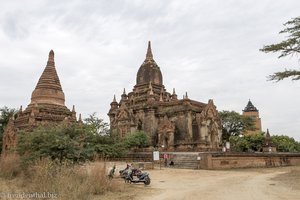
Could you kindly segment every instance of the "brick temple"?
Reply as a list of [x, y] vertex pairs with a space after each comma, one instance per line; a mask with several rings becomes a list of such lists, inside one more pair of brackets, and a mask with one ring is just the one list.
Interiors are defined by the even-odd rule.
[[74, 105], [72, 111], [68, 109], [65, 105], [65, 96], [61, 86], [59, 78], [56, 71], [54, 59], [54, 53], [51, 49], [49, 56], [47, 64], [31, 96], [31, 101], [25, 110], [22, 110], [22, 105], [15, 118], [10, 119], [6, 128], [3, 135], [3, 151], [4, 155], [7, 151], [16, 147], [17, 141], [17, 135], [20, 130], [31, 131], [36, 127], [40, 125], [56, 124], [63, 123], [71, 123], [76, 122], [76, 114]]
[[136, 84], [131, 91], [127, 95], [125, 89], [118, 103], [114, 95], [108, 115], [110, 119], [110, 126], [112, 134], [123, 137], [127, 134], [138, 131], [143, 131], [150, 136], [152, 145], [166, 151], [201, 151], [215, 150], [219, 149], [222, 134], [221, 123], [216, 107], [211, 99], [204, 103], [190, 99], [186, 93], [182, 99], [178, 99], [174, 88], [172, 92], [168, 92], [163, 84], [163, 77], [160, 68], [154, 60], [151, 48], [151, 43], [149, 42], [145, 60], [140, 67], [137, 73], [136, 80]]

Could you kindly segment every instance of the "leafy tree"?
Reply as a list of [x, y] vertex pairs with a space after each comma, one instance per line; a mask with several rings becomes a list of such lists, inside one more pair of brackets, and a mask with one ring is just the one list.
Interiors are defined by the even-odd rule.
[[72, 125], [42, 126], [37, 128], [30, 132], [21, 132], [18, 135], [18, 140], [17, 151], [22, 156], [24, 161], [30, 162], [40, 158], [44, 158], [46, 157], [59, 162], [70, 161], [73, 163], [83, 162], [87, 160], [92, 160], [96, 157], [116, 157], [126, 153], [126, 145], [117, 138], [113, 138], [108, 135], [105, 136], [97, 134], [91, 130], [89, 125], [79, 124], [70, 124]]
[[66, 160], [69, 160], [73, 162], [79, 162], [89, 158], [88, 154], [89, 150], [88, 148], [84, 148], [84, 143], [87, 138], [84, 128], [80, 127], [74, 124], [70, 126], [48, 126], [39, 127], [35, 129], [31, 132], [20, 132], [18, 135], [18, 141], [17, 150], [20, 155], [28, 161], [32, 161], [39, 158], [46, 157], [59, 161], [61, 163]]
[[231, 144], [233, 150], [239, 152], [250, 152], [261, 151], [264, 142], [265, 136], [264, 138], [264, 133], [258, 133], [253, 135], [239, 136], [230, 136], [229, 140]]
[[89, 115], [89, 117], [85, 119], [84, 120], [85, 124], [88, 126], [92, 133], [102, 135], [108, 135], [109, 133], [109, 127], [108, 123], [104, 122], [103, 119], [101, 119], [97, 117], [95, 111], [93, 114]]
[[[243, 152], [248, 152], [261, 151], [264, 143], [265, 138], [264, 133], [257, 133], [259, 134], [243, 136], [242, 137], [238, 136], [231, 136], [229, 140], [234, 151]], [[275, 135], [273, 136], [272, 137], [272, 141], [277, 148], [277, 151], [282, 152], [300, 152], [300, 142], [295, 141], [294, 138], [283, 135], [277, 136], [279, 135]]]
[[139, 148], [148, 147], [150, 144], [150, 139], [148, 135], [144, 132], [143, 131], [139, 131], [137, 132], [131, 133], [126, 136], [125, 139], [125, 144], [127, 148]]
[[6, 107], [5, 105], [3, 108], [0, 108], [0, 153], [2, 152], [3, 136], [3, 134], [5, 127], [7, 124], [9, 120], [12, 116], [16, 114], [16, 109]]
[[[275, 44], [267, 45], [265, 46], [261, 49], [260, 50], [266, 53], [273, 52], [279, 52], [281, 53], [279, 57], [279, 58], [284, 57], [289, 55], [293, 56], [294, 55], [298, 55], [300, 52], [300, 17], [297, 17], [289, 21], [284, 24], [285, 27], [286, 28], [279, 32], [280, 34], [285, 33], [283, 34], [288, 34], [288, 38], [279, 43]], [[300, 80], [300, 70], [285, 69], [285, 71], [280, 72], [276, 72], [272, 75], [269, 76], [269, 80], [272, 80], [279, 81], [284, 79], [290, 77], [294, 80]]]
[[294, 138], [283, 135], [273, 135], [272, 138], [273, 143], [276, 145], [277, 149], [277, 151], [282, 152], [300, 152], [300, 142], [295, 141], [295, 139]]
[[224, 141], [228, 141], [229, 137], [232, 136], [238, 136], [244, 133], [245, 131], [250, 130], [255, 130], [254, 121], [254, 119], [253, 118], [248, 116], [244, 116], [234, 111], [222, 111], [218, 113], [220, 117], [222, 122], [222, 138]]

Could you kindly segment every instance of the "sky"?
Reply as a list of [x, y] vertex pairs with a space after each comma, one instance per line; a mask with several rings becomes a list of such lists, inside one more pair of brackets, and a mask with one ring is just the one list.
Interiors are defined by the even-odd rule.
[[274, 44], [286, 39], [287, 35], [278, 33], [284, 28], [283, 24], [293, 18], [299, 16], [300, 0], [187, 0], [153, 0], [149, 1], [129, 0], [78, 0], [70, 1], [52, 0], [48, 1], [38, 0], [0, 0], [0, 107], [6, 106], [13, 108], [26, 107], [30, 102], [31, 95], [47, 62], [49, 50], [54, 49], [56, 67], [66, 99], [66, 106], [71, 109], [75, 104], [77, 114], [81, 113], [84, 118], [93, 113], [108, 122], [107, 116], [114, 93], [119, 101], [124, 88], [130, 93], [136, 82], [136, 74], [146, 55], [147, 43], [151, 41], [154, 59], [162, 71], [164, 85], [170, 93], [174, 87], [179, 98], [187, 92], [190, 99], [206, 103], [212, 98], [218, 110], [232, 110], [241, 113], [250, 98], [259, 111], [263, 132], [268, 128], [272, 135], [288, 135], [300, 141], [300, 81], [285, 80], [277, 83], [267, 80], [267, 76], [275, 72], [290, 68], [299, 69], [299, 57], [278, 58], [278, 53], [267, 54], [259, 51], [264, 45]]

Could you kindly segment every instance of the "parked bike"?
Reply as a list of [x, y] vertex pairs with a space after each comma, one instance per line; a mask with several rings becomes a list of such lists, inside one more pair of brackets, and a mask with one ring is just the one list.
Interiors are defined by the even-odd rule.
[[141, 183], [141, 182], [145, 184], [145, 185], [149, 185], [151, 181], [150, 177], [148, 172], [143, 172], [139, 169], [131, 168], [131, 166], [127, 165], [128, 166], [124, 169], [119, 171], [120, 175], [120, 177], [124, 178], [125, 182], [128, 183]]
[[151, 182], [151, 180], [149, 176], [149, 173], [145, 172], [142, 172], [136, 176], [137, 178], [138, 179], [134, 178], [134, 176], [133, 175], [129, 175], [125, 177], [125, 182], [130, 183], [141, 183], [141, 182], [145, 184], [145, 185], [149, 185]]

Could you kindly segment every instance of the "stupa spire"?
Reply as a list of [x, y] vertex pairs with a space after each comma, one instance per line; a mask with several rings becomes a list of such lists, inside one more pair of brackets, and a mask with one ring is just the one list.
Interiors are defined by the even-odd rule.
[[51, 48], [51, 51], [49, 53], [47, 65], [55, 66], [54, 65], [54, 52]]
[[52, 49], [49, 53], [47, 64], [32, 94], [31, 100], [31, 104], [38, 103], [36, 104], [44, 103], [51, 104], [64, 105], [65, 99], [57, 72], [55, 67], [54, 56], [54, 52]]
[[153, 60], [153, 56], [151, 46], [151, 41], [148, 41], [148, 48], [147, 49], [146, 60]]

